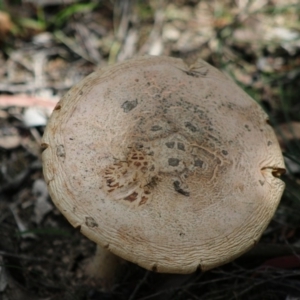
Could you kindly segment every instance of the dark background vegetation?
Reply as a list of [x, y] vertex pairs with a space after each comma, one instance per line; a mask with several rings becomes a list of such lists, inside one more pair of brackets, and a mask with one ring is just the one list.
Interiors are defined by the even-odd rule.
[[[222, 1], [200, 0], [121, 0], [117, 1], [41, 0], [0, 0], [0, 300], [40, 300], [153, 299], [249, 299], [300, 300], [300, 68], [300, 5], [298, 0], [226, 0]], [[237, 260], [222, 267], [207, 272], [183, 276], [158, 274], [147, 271], [128, 263], [123, 273], [110, 292], [105, 292], [85, 279], [81, 265], [93, 253], [95, 245], [73, 229], [53, 205], [48, 196], [42, 173], [40, 155], [40, 142], [47, 119], [56, 102], [72, 85], [97, 68], [138, 55], [146, 54], [176, 56], [191, 62], [200, 56], [220, 69], [229, 76], [261, 104], [268, 114], [276, 132], [286, 161], [287, 173], [283, 178], [286, 183], [286, 189], [279, 208], [257, 247]]]

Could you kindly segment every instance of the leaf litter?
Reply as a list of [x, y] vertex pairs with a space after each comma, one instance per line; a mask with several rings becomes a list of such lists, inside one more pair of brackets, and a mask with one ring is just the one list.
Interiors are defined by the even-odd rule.
[[[200, 1], [194, 0], [100, 1], [43, 1], [0, 2], [0, 255], [0, 296], [10, 300], [25, 299], [43, 300], [76, 299], [202, 299], [299, 299], [300, 295], [300, 218], [298, 212], [300, 208], [299, 135], [300, 114], [299, 97], [300, 60], [299, 27], [299, 4], [297, 0], [278, 0]], [[97, 68], [141, 54], [168, 55], [182, 58], [190, 63], [201, 57], [221, 69], [259, 102], [269, 114], [284, 153], [289, 171], [285, 178], [287, 188], [277, 212], [257, 247], [232, 263], [208, 272], [189, 275], [170, 275], [151, 273], [129, 263], [124, 265], [124, 272], [110, 292], [106, 293], [88, 281], [83, 272], [83, 264], [94, 253], [95, 245], [70, 226], [51, 202], [42, 173], [40, 155], [40, 140], [49, 115], [62, 95], [74, 84]]]

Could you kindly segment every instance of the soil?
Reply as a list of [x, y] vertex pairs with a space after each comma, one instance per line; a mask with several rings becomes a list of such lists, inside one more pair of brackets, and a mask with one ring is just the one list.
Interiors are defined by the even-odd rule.
[[[33, 0], [29, 1], [0, 1], [0, 252], [0, 300], [69, 300], [127, 299], [131, 300], [204, 299], [248, 299], [293, 300], [300, 299], [300, 191], [299, 132], [300, 112], [299, 97], [300, 59], [299, 32], [292, 28], [299, 28], [299, 1], [198, 1], [194, 0], [158, 1], [44, 1]], [[97, 68], [143, 54], [176, 56], [190, 62], [199, 57], [208, 61], [229, 75], [263, 106], [269, 114], [286, 158], [288, 173], [283, 177], [287, 188], [277, 212], [258, 245], [252, 250], [233, 262], [204, 273], [198, 272], [188, 275], [160, 274], [148, 271], [128, 262], [122, 264], [120, 274], [111, 289], [105, 291], [85, 275], [84, 267], [95, 251], [95, 245], [69, 224], [52, 203], [43, 178], [40, 143], [48, 117], [60, 97], [74, 84]]]

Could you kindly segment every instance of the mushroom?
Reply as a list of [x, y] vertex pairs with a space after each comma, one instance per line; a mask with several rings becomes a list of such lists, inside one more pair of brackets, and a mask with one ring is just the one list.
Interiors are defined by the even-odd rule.
[[104, 281], [112, 276], [116, 267], [116, 256], [132, 262], [144, 268], [158, 272], [187, 274], [199, 269], [205, 271], [233, 260], [255, 245], [270, 221], [277, 207], [284, 189], [284, 182], [278, 177], [285, 172], [283, 159], [276, 137], [266, 114], [258, 104], [222, 73], [201, 59], [189, 67], [179, 58], [146, 56], [136, 58], [97, 70], [73, 87], [57, 104], [45, 130], [42, 143], [43, 151], [42, 157], [44, 174], [53, 202], [71, 224], [98, 245], [96, 265], [104, 271], [100, 276]]

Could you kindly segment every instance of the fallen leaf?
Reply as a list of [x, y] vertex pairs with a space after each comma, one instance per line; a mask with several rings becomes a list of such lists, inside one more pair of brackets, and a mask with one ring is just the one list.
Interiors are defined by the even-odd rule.
[[23, 116], [23, 122], [25, 126], [30, 127], [45, 126], [47, 122], [47, 111], [44, 109], [40, 107], [30, 107], [26, 109]]
[[47, 108], [51, 110], [52, 111], [58, 101], [57, 99], [53, 99], [53, 100], [49, 99], [45, 99], [43, 98], [24, 95], [12, 95], [14, 96], [8, 95], [1, 95], [0, 98], [0, 107], [12, 107], [10, 106], [28, 107], [35, 106]]
[[1, 128], [0, 135], [0, 148], [7, 149], [5, 150], [10, 150], [18, 147], [21, 143], [21, 138], [18, 132], [15, 128], [11, 127], [7, 127], [9, 128]]
[[29, 238], [36, 238], [36, 235], [31, 232], [29, 232], [27, 226], [23, 220], [19, 217], [17, 206], [13, 204], [12, 203], [9, 207], [13, 215], [19, 231], [21, 233], [21, 237], [24, 239]]
[[35, 216], [34, 218], [36, 223], [39, 224], [41, 223], [47, 213], [48, 214], [53, 208], [53, 206], [49, 203], [48, 198], [48, 194], [47, 185], [44, 180], [41, 179], [37, 179], [34, 183], [32, 188], [32, 192], [33, 194], [36, 198], [36, 200], [34, 204], [34, 212]]
[[2, 11], [0, 11], [0, 40], [5, 40], [6, 37], [8, 33], [12, 30], [13, 26], [13, 24], [10, 17], [6, 12]]

